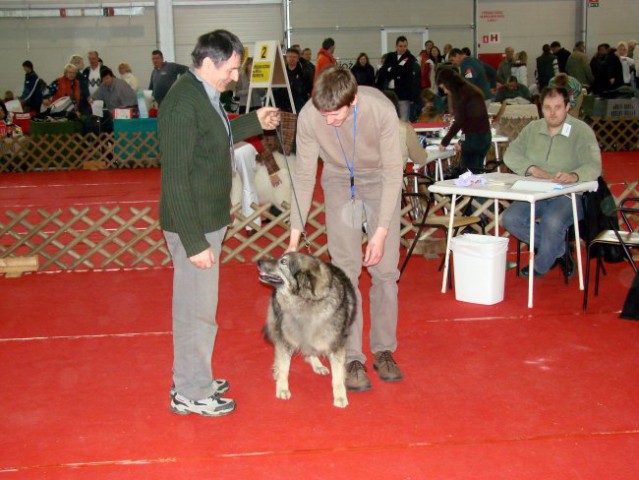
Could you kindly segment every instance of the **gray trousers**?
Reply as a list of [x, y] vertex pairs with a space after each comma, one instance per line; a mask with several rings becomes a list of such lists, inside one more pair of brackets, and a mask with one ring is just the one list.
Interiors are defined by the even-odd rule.
[[205, 270], [197, 268], [189, 260], [177, 233], [163, 231], [172, 259], [174, 268], [173, 285], [172, 314], [174, 358], [173, 363], [173, 381], [177, 392], [192, 400], [200, 400], [211, 396], [214, 392], [212, 385], [213, 375], [211, 362], [218, 326], [216, 320], [216, 313], [218, 301], [219, 271], [219, 257], [226, 228], [205, 235], [215, 254], [215, 262], [211, 268]]
[[[382, 179], [381, 172], [375, 172], [366, 176], [356, 174], [356, 202], [351, 201], [348, 175], [338, 175], [324, 169], [322, 177], [322, 186], [324, 190], [328, 247], [332, 262], [346, 273], [355, 288], [357, 296], [357, 312], [356, 319], [350, 330], [346, 346], [346, 363], [359, 359], [363, 364], [367, 359], [362, 352], [363, 325], [362, 298], [358, 286], [363, 264], [362, 240], [362, 219], [366, 220], [369, 240], [373, 235], [378, 227], [378, 220]], [[377, 265], [367, 268], [373, 280], [370, 292], [370, 348], [372, 353], [388, 350], [394, 352], [397, 347], [398, 296], [400, 229], [400, 199], [398, 195], [397, 201], [386, 239], [383, 257]]]
[[412, 102], [409, 100], [400, 100], [398, 101], [399, 109], [399, 115], [400, 119], [409, 122], [410, 120], [410, 114], [411, 106]]

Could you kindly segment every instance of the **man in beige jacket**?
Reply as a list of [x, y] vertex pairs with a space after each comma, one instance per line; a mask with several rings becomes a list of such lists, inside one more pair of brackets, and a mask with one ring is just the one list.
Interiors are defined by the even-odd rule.
[[[324, 191], [328, 247], [333, 263], [343, 270], [356, 288], [358, 297], [358, 312], [347, 341], [346, 366], [347, 370], [346, 387], [353, 392], [372, 388], [365, 367], [366, 358], [362, 351], [363, 319], [361, 305], [361, 294], [357, 288], [362, 266], [366, 266], [372, 278], [370, 314], [371, 318], [370, 347], [374, 357], [373, 366], [383, 381], [397, 381], [402, 379], [402, 374], [392, 356], [397, 347], [398, 288], [397, 281], [399, 277], [400, 206], [403, 166], [398, 129], [398, 119], [394, 106], [382, 93], [372, 87], [359, 87], [349, 70], [330, 66], [317, 78], [312, 98], [301, 111], [298, 123], [296, 169], [294, 186], [299, 204], [292, 200], [290, 251], [297, 250], [301, 233], [312, 201], [319, 157], [323, 158], [322, 187]], [[362, 255], [362, 218], [366, 215], [368, 243]]]

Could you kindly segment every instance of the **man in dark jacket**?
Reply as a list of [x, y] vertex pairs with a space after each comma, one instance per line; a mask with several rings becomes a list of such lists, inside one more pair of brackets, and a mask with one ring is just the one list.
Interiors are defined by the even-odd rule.
[[383, 90], [391, 90], [395, 92], [399, 100], [400, 119], [408, 121], [410, 116], [411, 105], [415, 97], [416, 76], [420, 70], [415, 68], [417, 60], [408, 49], [408, 42], [406, 36], [399, 36], [396, 41], [396, 51], [388, 53], [379, 73], [377, 87]]
[[47, 86], [45, 82], [39, 78], [35, 71], [31, 61], [27, 60], [22, 65], [25, 72], [25, 78], [23, 91], [20, 98], [27, 111], [34, 111], [39, 114], [43, 98], [43, 91]]
[[536, 58], [537, 74], [537, 80], [540, 91], [547, 86], [550, 80], [559, 72], [557, 59], [553, 53], [552, 53], [550, 45], [544, 44], [542, 47], [542, 55]]
[[489, 104], [492, 94], [485, 67], [483, 63], [473, 56], [469, 55], [469, 50], [465, 50], [454, 48], [450, 51], [450, 58], [453, 65], [459, 68], [462, 77], [482, 91], [485, 101]]
[[189, 67], [171, 62], [164, 61], [163, 53], [159, 50], [153, 50], [152, 57], [153, 69], [149, 84], [149, 90], [152, 90], [155, 101], [160, 105], [166, 95], [179, 76], [187, 72]]
[[87, 57], [89, 64], [83, 71], [78, 73], [86, 79], [89, 95], [92, 95], [96, 92], [100, 85], [103, 72], [108, 68], [103, 63], [98, 53], [96, 50], [88, 52]]
[[592, 93], [597, 94], [601, 94], [606, 88], [606, 81], [607, 77], [606, 73], [607, 67], [607, 55], [610, 45], [606, 43], [603, 43], [598, 45], [596, 54], [592, 58], [590, 62], [590, 67], [594, 78], [592, 84]]
[[571, 54], [569, 51], [561, 46], [560, 42], [556, 41], [553, 41], [550, 46], [553, 53], [557, 59], [558, 64], [559, 72], [566, 73], [566, 65], [567, 61]]
[[274, 94], [277, 105], [281, 110], [298, 114], [310, 97], [312, 89], [312, 81], [300, 62], [300, 55], [297, 49], [292, 47], [287, 49], [286, 54], [286, 71], [288, 78], [294, 105], [295, 111], [292, 109], [287, 90], [282, 88], [275, 90]]

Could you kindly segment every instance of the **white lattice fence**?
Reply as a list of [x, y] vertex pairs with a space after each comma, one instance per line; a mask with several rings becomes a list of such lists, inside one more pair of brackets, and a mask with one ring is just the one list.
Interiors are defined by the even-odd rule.
[[159, 150], [157, 135], [155, 132], [130, 132], [125, 135], [116, 135], [112, 133], [88, 134], [67, 134], [27, 136], [6, 138], [0, 138], [0, 172], [16, 172], [74, 170], [86, 168], [88, 163], [92, 168], [141, 168], [158, 166]]
[[41, 271], [122, 269], [127, 268], [144, 268], [168, 265], [170, 261], [154, 210], [151, 206], [135, 207], [108, 207], [93, 206], [89, 207], [48, 210], [44, 209], [15, 211], [7, 210], [0, 213], [0, 257], [23, 256], [39, 256]]
[[[0, 258], [38, 256], [41, 272], [78, 270], [138, 269], [169, 266], [171, 262], [157, 218], [157, 204], [138, 206], [93, 206], [50, 209], [0, 210]], [[233, 208], [235, 223], [229, 227], [223, 247], [222, 263], [233, 261], [255, 262], [262, 258], [280, 256], [288, 246], [290, 208], [285, 204], [277, 217], [269, 213], [270, 203], [260, 206], [254, 205], [255, 213], [248, 217], [242, 216], [239, 206]], [[314, 201], [306, 225], [311, 254], [328, 258], [324, 220], [324, 205]], [[487, 219], [486, 232], [494, 231], [494, 202], [473, 199], [469, 214], [482, 215]], [[639, 196], [638, 181], [610, 185], [617, 202], [629, 196]], [[401, 225], [402, 244], [405, 248], [412, 240], [415, 230], [408, 216], [409, 205], [402, 210]], [[450, 198], [436, 195], [432, 214], [449, 215]], [[423, 232], [422, 238], [442, 238], [441, 229], [431, 229]], [[469, 199], [462, 199], [457, 205], [458, 212], [462, 211]], [[500, 211], [508, 207], [508, 202], [500, 200]], [[257, 217], [263, 218], [261, 227], [254, 222]], [[255, 233], [247, 234], [246, 226], [252, 227]], [[362, 243], [366, 243], [366, 236], [362, 234]], [[474, 226], [478, 233], [481, 228]]]

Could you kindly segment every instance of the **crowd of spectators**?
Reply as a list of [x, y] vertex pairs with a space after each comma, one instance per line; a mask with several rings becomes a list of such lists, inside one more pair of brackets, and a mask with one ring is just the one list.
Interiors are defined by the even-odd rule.
[[[366, 52], [361, 52], [350, 68], [360, 86], [374, 86], [383, 91], [392, 91], [397, 99], [400, 118], [409, 121], [437, 119], [446, 110], [452, 110], [446, 94], [438, 84], [441, 72], [452, 69], [482, 92], [487, 107], [492, 103], [535, 103], [540, 108], [539, 95], [545, 86], [563, 86], [570, 92], [570, 107], [575, 107], [583, 91], [610, 98], [633, 96], [637, 87], [635, 61], [637, 41], [619, 42], [615, 48], [602, 43], [591, 60], [587, 57], [584, 41], [576, 42], [571, 52], [556, 41], [543, 45], [539, 56], [529, 61], [528, 52], [508, 46], [497, 68], [473, 56], [468, 47], [457, 48], [447, 42], [441, 51], [431, 40], [426, 41], [422, 50], [416, 56], [411, 52], [405, 35], [396, 39], [395, 49], [383, 55], [378, 65], [374, 66]], [[286, 53], [287, 72], [297, 113], [311, 96], [314, 80], [322, 69], [337, 62], [334, 56], [336, 45], [332, 38], [326, 38], [318, 52], [315, 66], [311, 60], [312, 51], [308, 48], [303, 49], [294, 44]], [[292, 111], [288, 96], [285, 92], [275, 95], [277, 105], [287, 111]], [[244, 106], [247, 102], [243, 96], [239, 103]], [[528, 77], [531, 69], [534, 76]]]
[[[459, 48], [447, 43], [441, 49], [429, 39], [416, 56], [411, 53], [406, 36], [399, 36], [396, 41], [395, 49], [382, 56], [380, 63], [374, 67], [366, 51], [359, 54], [351, 69], [359, 85], [370, 86], [394, 92], [399, 102], [400, 118], [408, 121], [437, 118], [449, 103], [437, 80], [442, 71], [449, 69], [457, 70], [466, 81], [474, 85], [482, 92], [487, 105], [491, 102], [535, 102], [543, 88], [549, 85], [566, 86], [571, 94], [571, 107], [575, 104], [582, 92], [613, 98], [633, 95], [637, 85], [635, 59], [639, 55], [635, 40], [618, 42], [615, 47], [605, 43], [598, 45], [597, 52], [589, 60], [583, 40], [575, 43], [571, 53], [557, 41], [543, 45], [539, 56], [529, 61], [527, 51], [516, 51], [511, 45], [505, 49], [503, 59], [496, 69], [472, 55], [467, 47]], [[87, 66], [81, 55], [72, 55], [62, 69], [62, 74], [48, 83], [36, 73], [33, 63], [27, 59], [22, 65], [25, 73], [23, 91], [18, 97], [24, 111], [69, 110], [81, 115], [91, 115], [93, 100], [103, 100], [105, 111], [118, 107], [137, 107], [137, 93], [142, 86], [129, 64], [122, 62], [114, 70], [104, 64], [98, 52], [93, 50], [86, 54]], [[275, 104], [285, 111], [298, 112], [311, 97], [314, 80], [323, 69], [336, 63], [334, 38], [325, 38], [313, 62], [312, 49], [293, 45], [284, 53], [284, 63], [291, 92], [274, 89]], [[161, 51], [155, 49], [151, 55], [153, 69], [148, 86], [158, 109], [166, 94], [177, 78], [188, 70], [187, 66], [165, 61]], [[253, 110], [264, 104], [264, 92], [254, 91], [249, 102], [248, 95], [252, 57], [243, 62], [240, 79], [234, 87], [234, 106], [228, 109], [243, 112]], [[6, 92], [5, 101], [10, 100], [13, 94]], [[534, 75], [529, 78], [529, 67], [533, 69]]]

